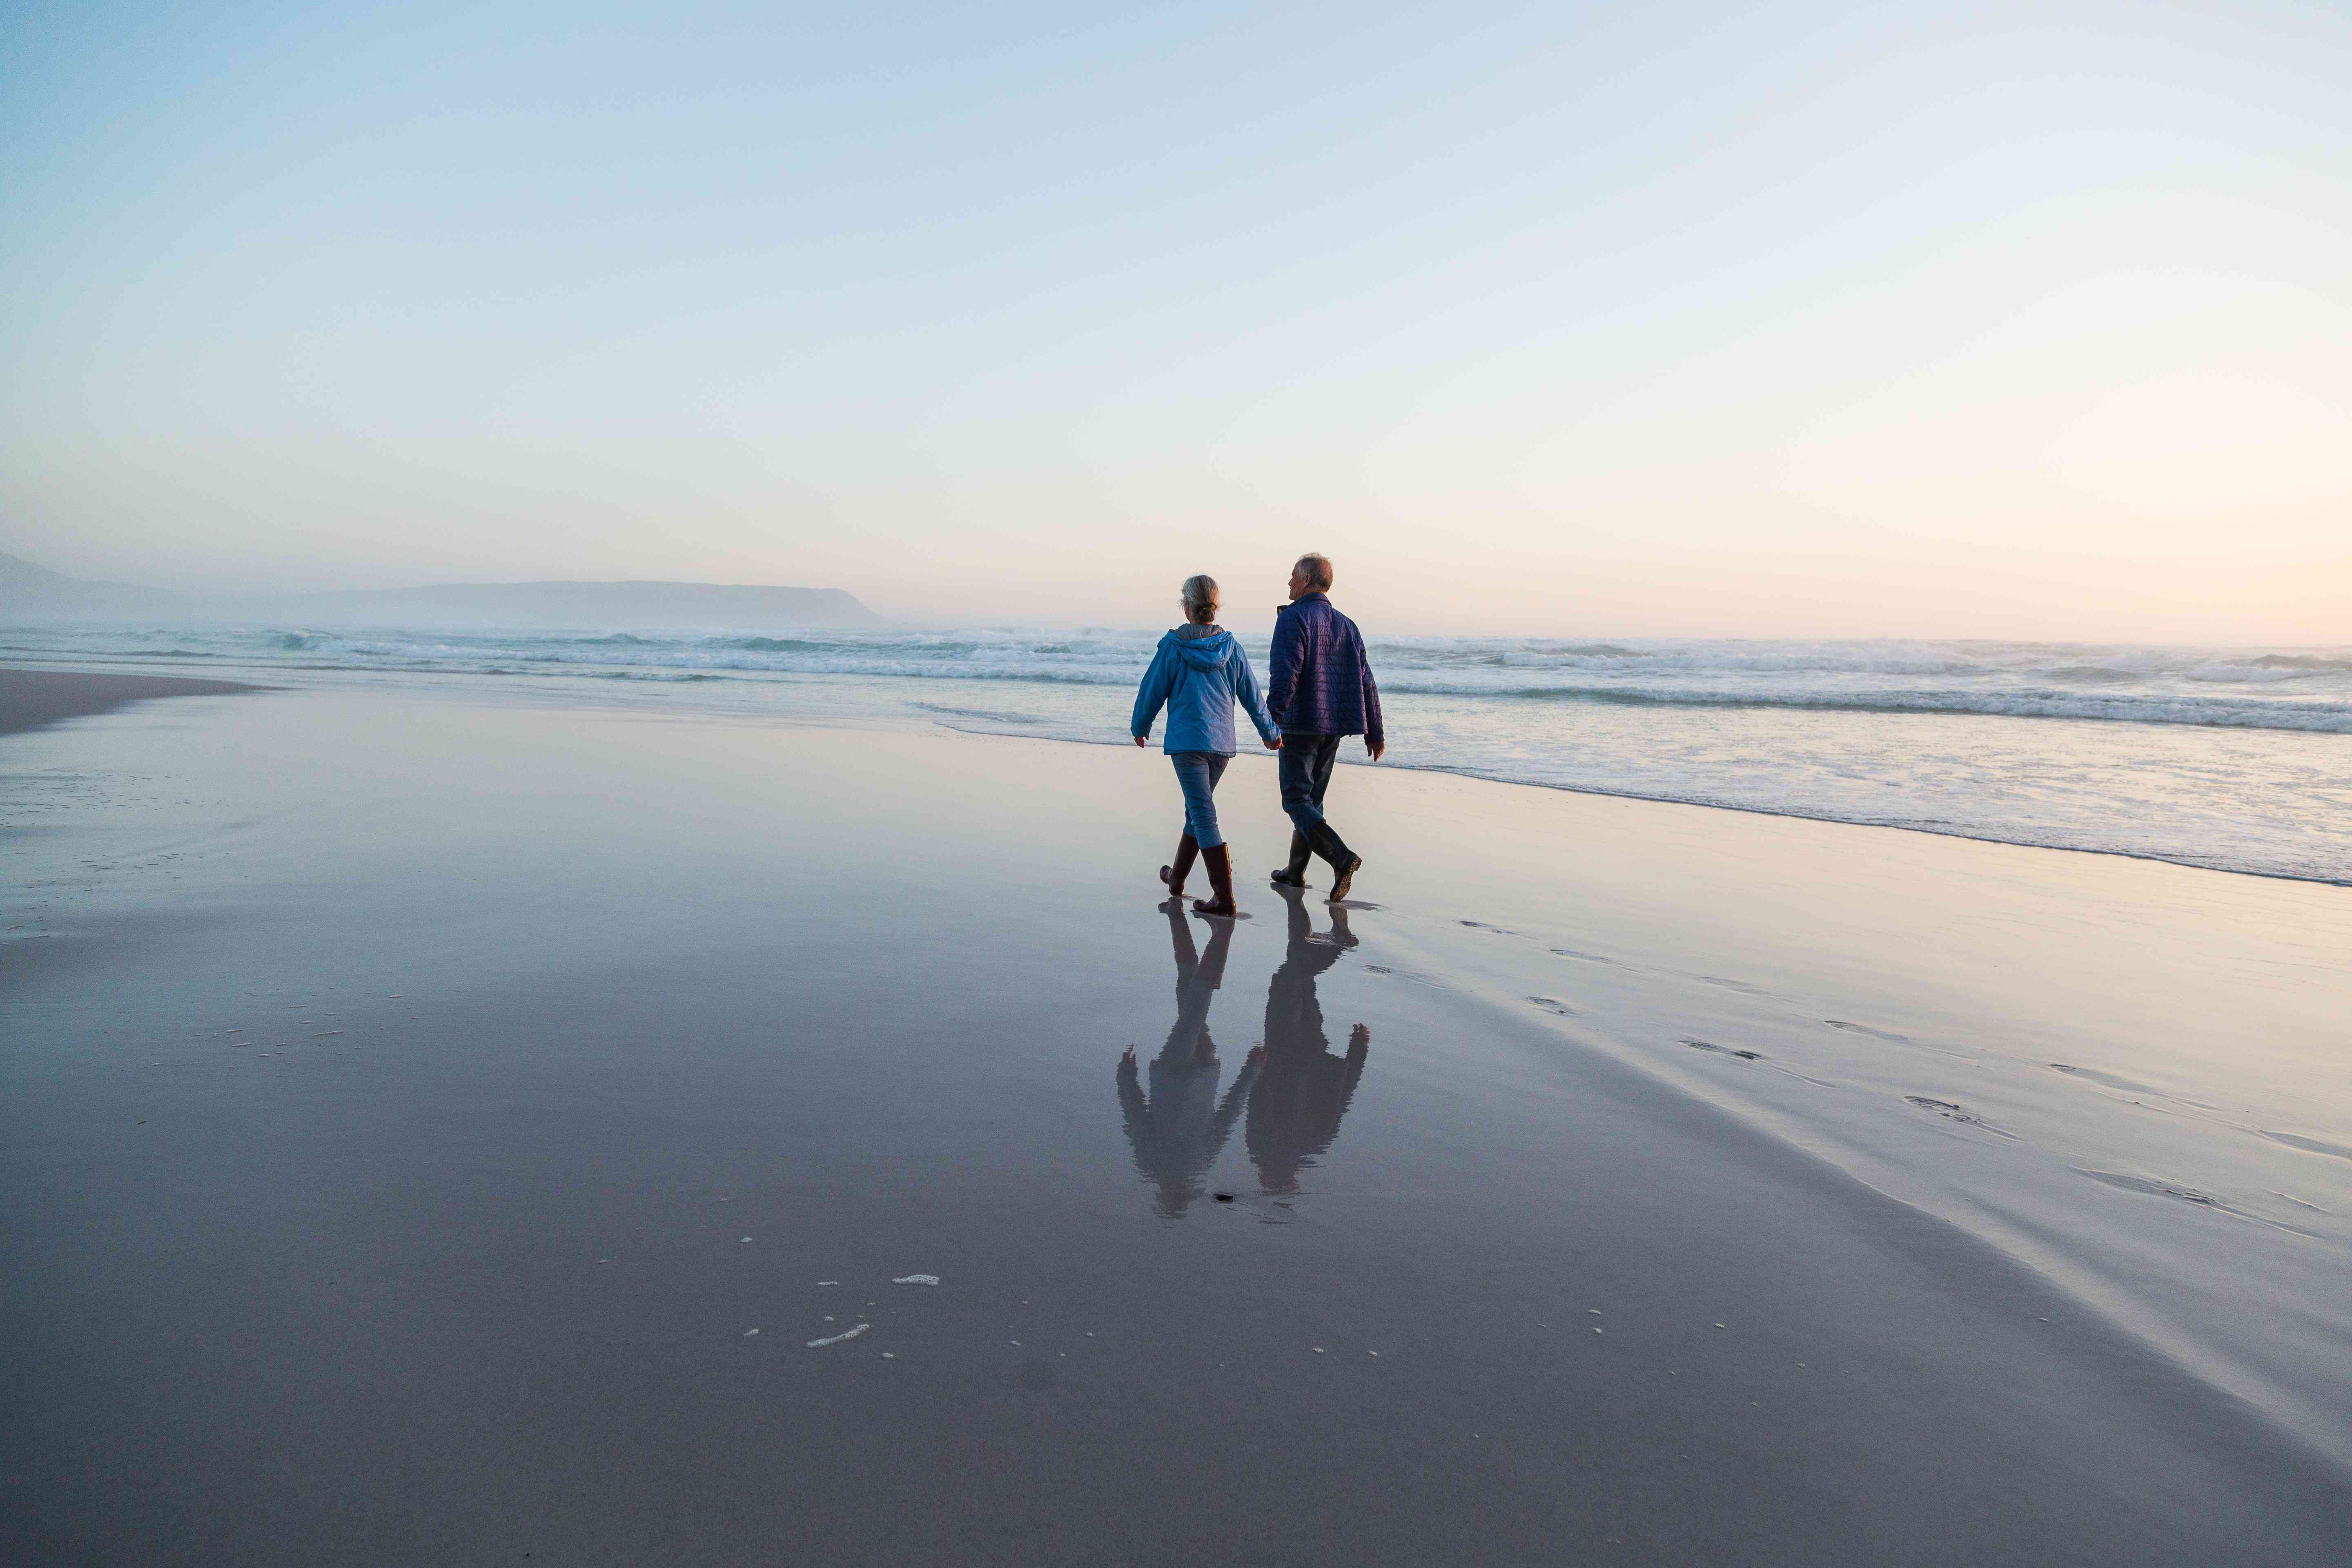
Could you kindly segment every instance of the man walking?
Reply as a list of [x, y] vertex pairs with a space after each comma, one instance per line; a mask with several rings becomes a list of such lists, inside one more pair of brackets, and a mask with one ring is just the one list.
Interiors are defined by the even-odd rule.
[[1328, 558], [1311, 552], [1296, 563], [1287, 587], [1292, 603], [1277, 609], [1267, 702], [1284, 738], [1278, 766], [1283, 806], [1295, 825], [1288, 866], [1272, 874], [1276, 883], [1303, 888], [1310, 852], [1325, 858], [1335, 870], [1329, 900], [1343, 900], [1361, 863], [1324, 818], [1322, 805], [1343, 736], [1362, 734], [1369, 755], [1376, 762], [1384, 752], [1384, 735], [1377, 689], [1357, 626], [1326, 597], [1334, 577]]

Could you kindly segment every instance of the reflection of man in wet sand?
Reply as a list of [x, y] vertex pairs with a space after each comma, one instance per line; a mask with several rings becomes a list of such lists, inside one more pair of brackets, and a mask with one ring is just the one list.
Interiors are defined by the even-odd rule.
[[1220, 1103], [1216, 1091], [1222, 1070], [1206, 1025], [1209, 1008], [1222, 978], [1234, 922], [1213, 921], [1205, 955], [1198, 954], [1181, 899], [1160, 906], [1169, 914], [1177, 971], [1177, 1018], [1164, 1047], [1150, 1065], [1150, 1096], [1140, 1088], [1133, 1047], [1124, 1053], [1116, 1074], [1126, 1129], [1139, 1172], [1158, 1184], [1157, 1205], [1163, 1216], [1177, 1217], [1202, 1193], [1202, 1179], [1223, 1149], [1257, 1075], [1262, 1053], [1253, 1049], [1231, 1090]]
[[1355, 944], [1344, 906], [1329, 905], [1332, 929], [1327, 937], [1315, 937], [1302, 892], [1295, 887], [1277, 886], [1288, 908], [1288, 953], [1269, 986], [1265, 1026], [1264, 1066], [1248, 1105], [1244, 1141], [1264, 1190], [1274, 1194], [1297, 1192], [1299, 1171], [1330, 1148], [1362, 1073], [1369, 1052], [1369, 1029], [1360, 1023], [1352, 1027], [1345, 1058], [1330, 1055], [1316, 987], [1318, 978]]

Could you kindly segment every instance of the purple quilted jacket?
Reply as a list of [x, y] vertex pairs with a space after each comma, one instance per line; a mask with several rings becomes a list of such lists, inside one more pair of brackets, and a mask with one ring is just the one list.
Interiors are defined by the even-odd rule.
[[1371, 746], [1384, 746], [1384, 733], [1377, 689], [1358, 628], [1320, 593], [1310, 593], [1278, 609], [1274, 633], [1267, 700], [1276, 723], [1286, 732], [1336, 735], [1362, 734]]

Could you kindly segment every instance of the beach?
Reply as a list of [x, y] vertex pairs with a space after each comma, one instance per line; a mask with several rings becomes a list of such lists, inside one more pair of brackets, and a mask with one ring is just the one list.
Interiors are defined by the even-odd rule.
[[2338, 1563], [2352, 1523], [2352, 889], [2094, 854], [1372, 767], [1342, 770], [1331, 810], [1368, 864], [1344, 910], [1265, 886], [1288, 835], [1264, 759], [1237, 761], [1220, 794], [1245, 919], [1224, 925], [1160, 907], [1180, 808], [1157, 752], [872, 720], [852, 709], [666, 701], [409, 676], [270, 674], [268, 691], [44, 686], [50, 722], [0, 740], [5, 822], [0, 1453], [16, 1484], [0, 1545], [14, 1563], [408, 1562]]

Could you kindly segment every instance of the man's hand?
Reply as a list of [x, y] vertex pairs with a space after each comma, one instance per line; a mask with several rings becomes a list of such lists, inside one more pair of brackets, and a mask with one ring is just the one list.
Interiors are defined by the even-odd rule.
[[1263, 743], [1267, 750], [1272, 751], [1281, 750], [1283, 742], [1281, 737], [1277, 736], [1273, 739], [1264, 741]]
[[1378, 762], [1382, 756], [1385, 750], [1384, 742], [1375, 743], [1368, 739], [1366, 742], [1367, 752], [1371, 761]]
[[1133, 738], [1134, 743], [1139, 749], [1147, 746], [1148, 735], [1135, 735]]

